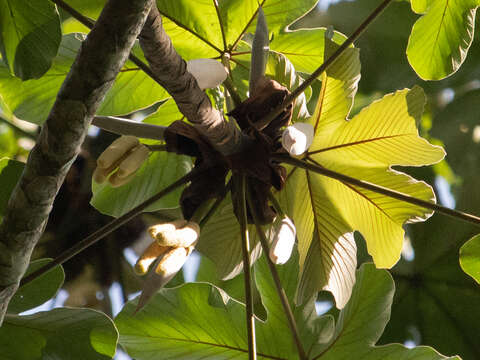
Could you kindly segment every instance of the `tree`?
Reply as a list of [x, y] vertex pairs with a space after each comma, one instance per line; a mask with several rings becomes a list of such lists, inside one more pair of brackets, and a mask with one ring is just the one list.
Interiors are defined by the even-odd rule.
[[[37, 2], [0, 0], [1, 33], [0, 104], [5, 130], [2, 155], [19, 158], [26, 152], [15, 145], [16, 139], [30, 134], [16, 125], [19, 118], [42, 126], [26, 163], [4, 157], [1, 162], [0, 295], [3, 323], [0, 332], [0, 358], [112, 358], [118, 342], [133, 358], [234, 358], [313, 359], [372, 358], [447, 358], [426, 345], [409, 348], [392, 342], [432, 345], [442, 353], [474, 360], [480, 352], [475, 336], [479, 317], [474, 305], [480, 296], [478, 285], [460, 270], [457, 259], [460, 246], [475, 233], [476, 216], [435, 204], [435, 194], [428, 184], [441, 177], [456, 188], [457, 207], [479, 214], [475, 178], [479, 137], [474, 111], [478, 98], [475, 82], [475, 46], [465, 61], [473, 36], [476, 2], [411, 1], [411, 11], [408, 4], [387, 0], [336, 4], [320, 14], [315, 0], [297, 0], [286, 3], [247, 1], [180, 2], [139, 0], [81, 1], [42, 0]], [[159, 222], [185, 230], [185, 222], [172, 222], [183, 217], [200, 227], [200, 238], [187, 245], [161, 242], [173, 235], [160, 227], [152, 227], [154, 257], [140, 256], [152, 262], [139, 300], [127, 303], [114, 321], [104, 313], [84, 308], [62, 308], [27, 316], [18, 314], [56, 295], [65, 278], [59, 265], [136, 217], [145, 210]], [[117, 187], [112, 182], [93, 183], [91, 204], [100, 212], [116, 218], [52, 260], [30, 260], [44, 229], [56, 195], [70, 168], [88, 171], [94, 140], [86, 139], [82, 166], [77, 159], [91, 122], [109, 131], [138, 136], [151, 154], [127, 184]], [[177, 274], [170, 284], [181, 285], [156, 291], [176, 274], [154, 269], [180, 253], [185, 260], [193, 245], [203, 256], [197, 282], [184, 284]], [[221, 61], [230, 74], [219, 88], [201, 90], [199, 76], [184, 60], [211, 58]], [[293, 156], [279, 146], [282, 132], [289, 123], [314, 130], [315, 136], [306, 152]], [[47, 245], [69, 233], [54, 214], [79, 198], [73, 174], [56, 200], [47, 233], [55, 237]], [[292, 218], [298, 239], [288, 263], [276, 266], [268, 248], [280, 249], [274, 239], [280, 228], [292, 230]], [[460, 250], [460, 265], [478, 282], [478, 237], [474, 237]], [[118, 245], [104, 252], [117, 272], [100, 281], [106, 285], [125, 275]], [[321, 300], [336, 304], [327, 315], [316, 315], [315, 302]], [[146, 109], [142, 124], [129, 122], [125, 116]], [[319, 19], [352, 36], [316, 26]], [[86, 206], [77, 206], [81, 211], [66, 218], [79, 223]], [[413, 245], [414, 260], [400, 254]], [[282, 135], [292, 140], [296, 130], [288, 127]], [[435, 210], [438, 214], [423, 225], [405, 225], [428, 219]], [[360, 57], [367, 72], [360, 81]], [[454, 100], [446, 98], [450, 91], [456, 95]], [[137, 227], [126, 232], [137, 235]]]

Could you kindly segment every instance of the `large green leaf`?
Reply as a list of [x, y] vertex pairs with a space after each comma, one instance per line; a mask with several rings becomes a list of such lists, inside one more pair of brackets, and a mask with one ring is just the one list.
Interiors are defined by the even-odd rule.
[[[334, 335], [327, 344], [317, 345], [312, 359], [332, 360], [349, 359], [354, 355], [357, 359], [379, 360], [414, 359], [446, 359], [432, 348], [421, 346], [409, 349], [399, 344], [393, 344], [381, 346], [374, 346], [381, 335], [389, 319], [394, 289], [394, 283], [390, 275], [387, 271], [376, 270], [372, 264], [364, 264], [357, 273], [357, 280], [350, 300], [346, 307], [341, 311], [337, 321]], [[448, 359], [459, 359], [457, 356]]]
[[412, 9], [417, 13], [424, 14], [413, 26], [407, 49], [407, 56], [411, 65], [421, 78], [427, 80], [440, 80], [457, 71], [465, 59], [473, 38], [476, 8], [480, 3], [476, 0], [411, 0]]
[[[204, 358], [227, 359], [247, 359], [247, 349], [244, 305], [234, 300], [221, 290], [207, 283], [191, 283], [180, 287], [161, 290], [145, 308], [133, 316], [136, 300], [127, 304], [115, 320], [120, 332], [120, 343], [130, 355], [139, 360], [154, 359], [161, 353], [163, 359], [197, 359]], [[315, 312], [313, 301], [293, 309], [303, 346], [311, 359], [350, 359], [353, 353], [363, 359], [397, 359], [403, 357], [411, 359], [446, 359], [431, 348], [423, 347], [408, 349], [398, 344], [379, 347], [374, 346], [388, 321], [394, 288], [393, 282], [387, 271], [375, 269], [373, 265], [365, 265], [358, 272], [358, 281], [354, 289], [352, 299], [345, 309], [341, 311], [336, 327], [330, 315], [318, 317]], [[255, 265], [255, 277], [267, 314], [266, 322], [256, 321], [257, 350], [259, 358], [298, 359], [297, 351], [291, 336], [286, 318], [266, 263], [263, 259]], [[282, 284], [291, 306], [297, 284], [297, 263], [295, 255], [293, 261], [277, 267]]]
[[115, 353], [118, 334], [112, 321], [103, 313], [89, 309], [58, 308], [47, 312], [40, 312], [33, 315], [25, 316], [11, 315], [7, 314], [0, 330], [0, 359], [5, 360], [11, 359], [22, 360], [58, 359], [87, 360], [111, 359]]
[[61, 40], [60, 20], [54, 4], [47, 0], [38, 0], [33, 2], [28, 0], [0, 0], [0, 51], [3, 59], [11, 73], [24, 80], [39, 78], [50, 68], [52, 61], [56, 54]]
[[[191, 168], [192, 164], [190, 158], [171, 153], [161, 152], [156, 152], [151, 154], [142, 166], [137, 172], [134, 178], [126, 184], [120, 187], [116, 188], [111, 187], [108, 182], [102, 184], [92, 183], [93, 196], [90, 203], [101, 212], [112, 216], [117, 217], [122, 215], [171, 184], [187, 173]], [[180, 187], [148, 207], [145, 211], [153, 211], [166, 208], [173, 208], [178, 207], [179, 199], [182, 190]]]
[[[391, 165], [409, 165], [418, 166], [440, 161], [444, 156], [443, 150], [430, 144], [418, 136], [416, 125], [422, 113], [425, 99], [421, 89], [403, 90], [386, 96], [363, 110], [351, 120], [346, 121], [354, 96], [359, 75], [358, 50], [350, 48], [322, 75], [322, 85], [315, 114], [309, 121], [315, 128], [315, 137], [307, 155], [314, 162], [329, 169], [426, 200], [435, 200], [434, 193], [428, 185], [391, 169]], [[378, 267], [391, 267], [398, 261], [402, 247], [404, 232], [402, 225], [407, 221], [419, 221], [432, 215], [429, 211], [304, 170], [291, 169], [285, 194], [280, 194], [281, 200], [296, 223], [300, 254], [301, 278], [297, 300], [302, 301], [320, 289], [330, 290], [335, 298], [337, 307], [342, 308], [348, 300], [354, 281], [354, 271], [356, 264], [356, 249], [351, 232], [358, 229], [366, 239], [368, 250]], [[339, 46], [329, 41], [325, 56]]]
[[461, 247], [460, 252], [460, 264], [463, 270], [480, 284], [480, 236], [478, 235], [471, 239]]
[[318, 0], [293, 0], [286, 3], [282, 3], [271, 0], [264, 0], [260, 2], [253, 0], [232, 0], [214, 1], [199, 1], [193, 2], [186, 0], [172, 2], [165, 0], [157, 0], [157, 5], [163, 17], [163, 26], [171, 38], [176, 49], [181, 55], [187, 59], [217, 56], [237, 45], [246, 31], [253, 33], [257, 11], [259, 5], [263, 7], [270, 32], [278, 33], [285, 28], [292, 22], [313, 7]]
[[13, 190], [19, 179], [24, 167], [24, 163], [9, 159], [3, 157], [0, 161], [0, 185], [1, 183], [0, 192], [0, 220], [7, 206], [8, 201]]
[[[42, 304], [51, 298], [55, 296], [63, 283], [65, 276], [62, 267], [59, 265], [29, 283], [24, 285], [19, 288], [10, 302], [7, 311], [9, 313], [19, 313], [33, 308]], [[51, 259], [42, 259], [31, 262], [24, 276], [25, 276], [40, 268], [53, 260]]]
[[[54, 60], [52, 66], [45, 76], [37, 80], [22, 81], [10, 75], [7, 68], [0, 66], [0, 95], [11, 111], [18, 117], [24, 120], [39, 124], [45, 121], [60, 88], [73, 63], [84, 36], [80, 34], [70, 34], [64, 36], [57, 56]], [[106, 96], [97, 113], [101, 115], [120, 115], [129, 113], [148, 106], [167, 97], [166, 91], [140, 70], [132, 62], [127, 62], [118, 75], [114, 84]]]

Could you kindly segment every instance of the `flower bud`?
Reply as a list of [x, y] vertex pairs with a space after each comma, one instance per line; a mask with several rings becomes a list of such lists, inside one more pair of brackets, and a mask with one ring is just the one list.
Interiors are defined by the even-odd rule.
[[193, 75], [197, 81], [198, 85], [201, 89], [214, 88], [222, 83], [227, 77], [227, 73], [223, 65], [219, 62], [215, 60], [211, 59], [195, 59], [187, 62], [187, 71]]
[[308, 123], [299, 122], [287, 127], [284, 131], [282, 135], [282, 145], [284, 149], [288, 151], [292, 155], [297, 156], [302, 154], [308, 150], [313, 141], [314, 134], [314, 130], [313, 126]]
[[283, 264], [287, 262], [290, 257], [295, 241], [296, 233], [296, 229], [292, 221], [286, 215], [282, 218], [278, 218], [274, 221], [272, 230], [273, 232], [273, 239], [269, 254], [270, 259], [276, 264]]

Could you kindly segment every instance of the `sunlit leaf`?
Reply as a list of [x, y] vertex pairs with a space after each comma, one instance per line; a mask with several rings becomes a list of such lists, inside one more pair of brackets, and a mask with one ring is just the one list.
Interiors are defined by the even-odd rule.
[[296, 19], [312, 8], [318, 0], [294, 0], [284, 3], [271, 0], [264, 0], [260, 2], [253, 0], [241, 0], [219, 1], [217, 6], [215, 1], [201, 1], [193, 2], [186, 0], [172, 2], [165, 0], [157, 0], [157, 5], [163, 17], [163, 24], [166, 31], [170, 36], [177, 51], [188, 60], [193, 58], [212, 57], [218, 56], [224, 51], [236, 47], [245, 32], [254, 33], [258, 6], [262, 6], [265, 13], [269, 31], [277, 33], [285, 28]]
[[[410, 165], [417, 166], [439, 162], [445, 155], [440, 147], [433, 146], [419, 136], [416, 125], [422, 113], [425, 99], [421, 89], [405, 90], [386, 96], [363, 110], [351, 120], [347, 121], [359, 76], [358, 50], [352, 48], [347, 50], [322, 76], [322, 87], [314, 116], [309, 121], [316, 129], [314, 141], [307, 154], [308, 159], [326, 168], [419, 198], [431, 201], [435, 199], [432, 189], [426, 184], [391, 169], [391, 165]], [[299, 243], [301, 274], [297, 301], [301, 302], [320, 289], [330, 290], [335, 298], [337, 307], [342, 308], [348, 299], [354, 282], [354, 272], [356, 265], [356, 248], [352, 233], [355, 229], [360, 231], [366, 240], [368, 250], [378, 267], [391, 267], [398, 261], [402, 247], [404, 232], [402, 225], [407, 221], [419, 221], [427, 218], [432, 214], [428, 210], [359, 188], [305, 170], [290, 169], [286, 193], [280, 196], [296, 224]], [[329, 41], [325, 57], [338, 46]]]
[[[282, 53], [287, 56], [295, 67], [297, 71], [309, 74], [315, 71], [321, 65], [321, 61], [324, 57], [325, 37], [326, 28], [317, 28], [313, 29], [303, 29], [279, 34], [274, 37], [269, 49]], [[344, 35], [335, 31], [332, 39], [335, 43], [340, 44], [347, 39]]]
[[[41, 124], [45, 121], [63, 81], [68, 73], [83, 39], [83, 34], [70, 34], [64, 36], [57, 55], [54, 60], [51, 68], [42, 78], [23, 82], [9, 74], [8, 69], [0, 64], [0, 95], [9, 108], [17, 117], [30, 122]], [[144, 108], [167, 97], [166, 91], [140, 70], [132, 62], [127, 62], [118, 75], [114, 84], [106, 96], [96, 114], [103, 115], [122, 115]]]
[[3, 60], [12, 74], [24, 80], [41, 77], [49, 68], [57, 52], [61, 39], [60, 20], [54, 4], [47, 0], [38, 0], [33, 2], [28, 0], [0, 0], [0, 50]]
[[[163, 152], [156, 152], [151, 154], [142, 166], [137, 172], [134, 178], [124, 185], [117, 188], [111, 187], [108, 182], [102, 184], [92, 183], [93, 196], [90, 203], [99, 211], [106, 214], [117, 217], [122, 215], [171, 184], [187, 173], [191, 168], [191, 161], [189, 157]], [[145, 211], [153, 211], [166, 208], [173, 208], [178, 207], [179, 200], [182, 188], [180, 187], [148, 207]]]
[[468, 241], [461, 247], [460, 252], [460, 264], [464, 272], [471, 276], [473, 278], [480, 284], [480, 235], [477, 235]]
[[412, 9], [417, 13], [424, 14], [413, 26], [407, 49], [407, 56], [411, 65], [421, 78], [427, 80], [440, 80], [457, 71], [465, 59], [473, 38], [476, 9], [480, 3], [476, 0], [411, 0]]
[[118, 334], [113, 322], [103, 313], [89, 309], [58, 308], [47, 312], [40, 312], [33, 315], [25, 316], [11, 315], [7, 314], [0, 330], [0, 359], [28, 360], [37, 359], [58, 359], [87, 360], [111, 359], [115, 353]]
[[[47, 272], [29, 283], [22, 286], [19, 289], [11, 300], [7, 312], [10, 313], [19, 313], [33, 308], [42, 304], [55, 296], [62, 285], [65, 277], [64, 271], [60, 265], [58, 265]], [[48, 263], [53, 259], [40, 259], [31, 262], [24, 276], [24, 277]]]

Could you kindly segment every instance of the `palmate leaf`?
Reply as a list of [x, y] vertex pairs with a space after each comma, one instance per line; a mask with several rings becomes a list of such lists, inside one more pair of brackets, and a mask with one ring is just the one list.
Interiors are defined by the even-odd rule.
[[[352, 231], [359, 230], [365, 238], [368, 250], [377, 266], [387, 268], [393, 266], [400, 257], [404, 233], [402, 226], [406, 221], [419, 221], [431, 215], [429, 211], [304, 170], [290, 168], [286, 192], [278, 196], [295, 222], [299, 244], [301, 275], [297, 297], [297, 302], [302, 302], [320, 289], [330, 290], [335, 298], [337, 307], [342, 308], [348, 300], [355, 280], [356, 249]], [[425, 183], [416, 181], [407, 175], [391, 170], [391, 165], [410, 165], [417, 166], [439, 162], [444, 156], [443, 149], [432, 145], [418, 136], [416, 125], [422, 113], [425, 99], [421, 89], [404, 90], [388, 95], [366, 108], [351, 120], [346, 121], [356, 89], [359, 74], [358, 51], [350, 47], [322, 76], [322, 87], [314, 117], [308, 120], [315, 128], [315, 138], [306, 156], [310, 160], [326, 168], [425, 200], [435, 200], [432, 189]], [[326, 56], [337, 47], [334, 43], [328, 42]]]
[[[0, 63], [0, 95], [8, 108], [19, 118], [37, 124], [41, 124], [45, 121], [60, 88], [72, 65], [84, 35], [80, 34], [69, 34], [64, 36], [57, 55], [53, 61], [52, 66], [44, 76], [37, 80], [31, 80], [23, 82], [11, 75], [6, 67]], [[133, 63], [127, 61], [117, 77], [113, 86], [107, 94], [98, 111], [97, 115], [123, 115], [148, 106], [167, 97], [167, 92], [153, 80], [136, 67]]]
[[411, 65], [421, 78], [427, 80], [440, 80], [456, 72], [465, 59], [473, 39], [476, 8], [480, 5], [479, 0], [411, 0], [412, 10], [419, 14], [424, 14], [413, 26], [407, 49], [407, 56]]
[[55, 5], [47, 0], [38, 0], [33, 2], [28, 0], [0, 0], [0, 53], [10, 72], [23, 80], [41, 77], [49, 68], [57, 52], [61, 39], [60, 20]]
[[[128, 303], [115, 320], [120, 333], [120, 343], [131, 356], [138, 360], [157, 359], [161, 353], [161, 359], [200, 359], [204, 358], [227, 359], [248, 359], [248, 350], [246, 341], [245, 308], [243, 304], [233, 299], [220, 289], [207, 283], [190, 283], [176, 288], [164, 289], [157, 293], [145, 308], [133, 316], [136, 300]], [[388, 321], [394, 289], [393, 280], [387, 271], [375, 269], [373, 265], [367, 264], [357, 271], [358, 281], [354, 288], [352, 300], [341, 312], [336, 325], [331, 315], [317, 317], [313, 300], [293, 309], [303, 346], [311, 359], [351, 359], [353, 354], [363, 359], [397, 359], [401, 358], [441, 360], [446, 358], [427, 346], [408, 349], [401, 345], [374, 346]], [[298, 355], [290, 334], [287, 322], [266, 262], [263, 258], [255, 264], [255, 279], [268, 316], [266, 322], [256, 321], [257, 352], [259, 359], [297, 359]], [[292, 261], [278, 268], [280, 279], [292, 307], [298, 279], [298, 269], [297, 256], [294, 252]]]
[[215, 57], [237, 45], [239, 41], [245, 32], [254, 32], [258, 5], [262, 6], [265, 13], [268, 26], [270, 32], [278, 33], [285, 28], [296, 19], [304, 14], [314, 6], [318, 0], [293, 0], [286, 3], [270, 0], [256, 1], [258, 0], [224, 0], [218, 1], [218, 8], [215, 1], [206, 0], [193, 2], [186, 0], [179, 1], [157, 0], [157, 4], [160, 12], [163, 16], [163, 26], [171, 38], [176, 50], [187, 60], [194, 58]]

